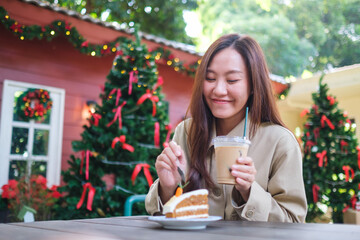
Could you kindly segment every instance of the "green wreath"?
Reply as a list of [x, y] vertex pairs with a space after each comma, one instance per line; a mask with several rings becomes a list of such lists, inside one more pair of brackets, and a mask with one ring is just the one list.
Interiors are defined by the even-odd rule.
[[17, 114], [21, 119], [26, 120], [32, 120], [30, 119], [39, 120], [43, 120], [49, 114], [52, 107], [52, 101], [48, 91], [43, 89], [38, 89], [30, 88], [19, 96], [17, 100]]

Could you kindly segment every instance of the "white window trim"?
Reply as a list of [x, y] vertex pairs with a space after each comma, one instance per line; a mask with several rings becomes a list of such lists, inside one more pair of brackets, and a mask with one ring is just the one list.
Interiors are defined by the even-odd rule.
[[[50, 128], [52, 129], [49, 136], [49, 142], [48, 155], [50, 159], [47, 163], [47, 178], [48, 186], [56, 185], [60, 184], [61, 169], [62, 151], [63, 129], [65, 98], [65, 90], [63, 89], [41, 85], [9, 80], [4, 80], [3, 87], [2, 102], [0, 120], [0, 187], [8, 182], [9, 161], [11, 141], [11, 135], [12, 129], [11, 125], [13, 112], [13, 97], [15, 92], [7, 92], [17, 88], [42, 88], [48, 90], [52, 99], [53, 97], [52, 114], [56, 111], [57, 113], [56, 119], [52, 116], [50, 119]], [[54, 96], [56, 99], [54, 102]]]

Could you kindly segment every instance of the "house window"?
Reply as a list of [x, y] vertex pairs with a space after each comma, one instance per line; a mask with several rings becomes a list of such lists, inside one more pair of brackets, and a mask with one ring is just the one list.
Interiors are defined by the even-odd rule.
[[[1, 111], [0, 140], [0, 186], [4, 185], [11, 179], [20, 179], [21, 177], [39, 174], [47, 178], [49, 186], [60, 183], [61, 154], [65, 91], [62, 89], [13, 81], [5, 80], [3, 90]], [[16, 108], [17, 100], [22, 93], [30, 88], [44, 89], [48, 91], [53, 102], [51, 110], [41, 121], [29, 120], [25, 120], [17, 115]]]

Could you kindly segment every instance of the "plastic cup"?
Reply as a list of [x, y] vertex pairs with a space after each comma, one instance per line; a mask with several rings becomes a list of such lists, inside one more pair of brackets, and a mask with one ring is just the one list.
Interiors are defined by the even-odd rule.
[[251, 143], [250, 141], [242, 137], [236, 136], [237, 137], [223, 136], [214, 137], [215, 157], [217, 173], [217, 182], [220, 184], [228, 184], [235, 185], [235, 178], [231, 174], [231, 166], [236, 163], [236, 160], [240, 157], [246, 157], [247, 155], [248, 149]]

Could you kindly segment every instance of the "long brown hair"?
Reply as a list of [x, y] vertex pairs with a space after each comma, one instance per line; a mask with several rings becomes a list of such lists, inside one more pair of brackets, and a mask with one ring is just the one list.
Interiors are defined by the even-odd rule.
[[210, 189], [214, 188], [215, 184], [207, 170], [207, 164], [206, 157], [211, 139], [213, 128], [214, 117], [206, 102], [203, 92], [203, 85], [206, 75], [207, 69], [214, 56], [220, 51], [230, 47], [236, 50], [244, 59], [251, 93], [247, 102], [250, 110], [249, 115], [251, 119], [250, 132], [250, 139], [254, 134], [262, 122], [269, 122], [286, 127], [281, 119], [276, 105], [268, 70], [264, 55], [260, 46], [254, 39], [246, 35], [230, 34], [221, 37], [212, 44], [205, 53], [197, 70], [190, 103], [189, 107], [187, 111], [187, 115], [190, 113], [192, 120], [187, 132], [188, 138], [188, 145], [190, 152], [190, 163], [188, 175], [189, 183], [184, 191], [188, 191], [205, 187]]

